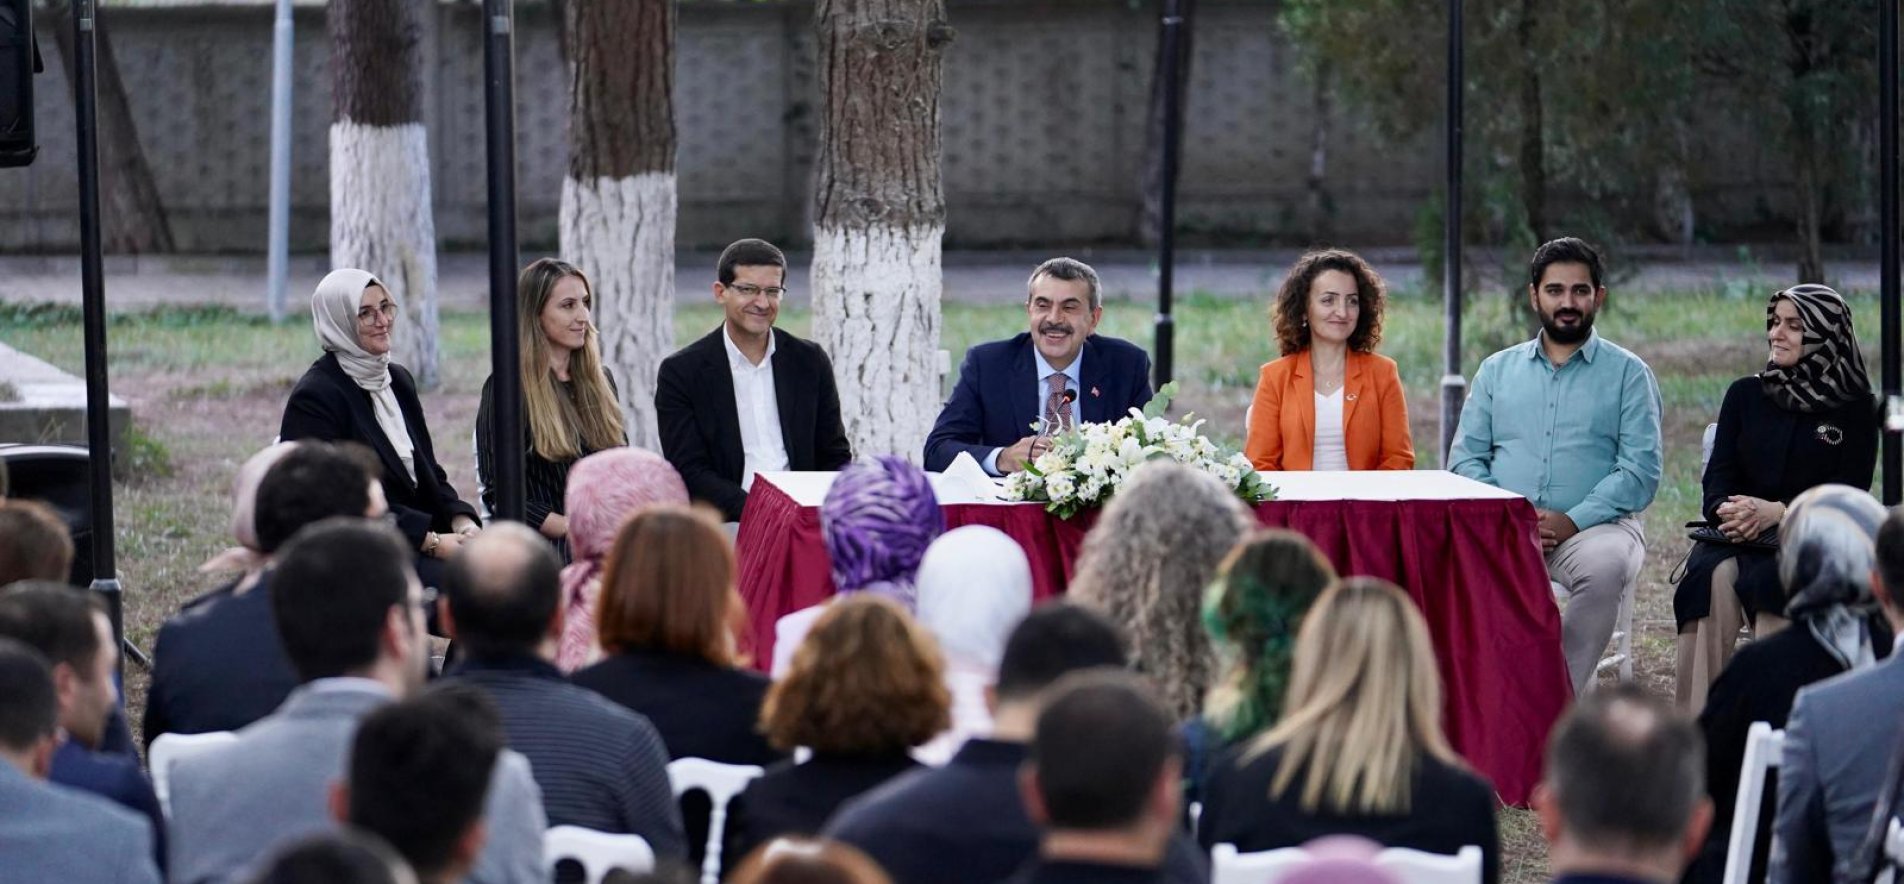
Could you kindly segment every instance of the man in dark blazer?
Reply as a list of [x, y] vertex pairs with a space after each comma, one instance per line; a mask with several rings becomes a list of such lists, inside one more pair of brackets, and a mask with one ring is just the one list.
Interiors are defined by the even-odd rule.
[[840, 469], [852, 460], [830, 360], [820, 347], [773, 326], [785, 294], [786, 258], [778, 248], [760, 239], [744, 239], [731, 244], [720, 256], [713, 292], [725, 315], [722, 326], [661, 362], [655, 400], [663, 454], [681, 475], [692, 498], [718, 507], [727, 522], [739, 522], [755, 473], [769, 471], [827, 471]]
[[1030, 330], [1012, 338], [971, 347], [961, 366], [958, 382], [928, 437], [924, 453], [927, 470], [944, 471], [962, 451], [969, 454], [995, 477], [1018, 471], [1048, 448], [1047, 434], [1034, 429], [1116, 421], [1132, 407], [1142, 407], [1152, 399], [1149, 358], [1143, 349], [1127, 341], [1093, 335], [1102, 313], [1099, 279], [1090, 266], [1070, 258], [1054, 258], [1040, 265], [1030, 276], [1026, 303]]

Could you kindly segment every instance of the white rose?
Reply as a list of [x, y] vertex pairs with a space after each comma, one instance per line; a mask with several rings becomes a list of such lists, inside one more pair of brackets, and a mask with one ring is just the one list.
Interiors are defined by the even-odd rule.
[[1075, 492], [1074, 480], [1070, 476], [1061, 474], [1049, 476], [1045, 482], [1045, 486], [1049, 499], [1055, 502], [1061, 502], [1071, 499]]

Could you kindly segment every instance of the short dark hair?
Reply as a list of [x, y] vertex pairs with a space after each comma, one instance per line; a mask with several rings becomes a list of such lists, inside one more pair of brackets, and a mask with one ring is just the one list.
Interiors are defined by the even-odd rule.
[[369, 482], [381, 476], [367, 448], [355, 443], [331, 443], [304, 441], [294, 447], [269, 468], [258, 486], [254, 511], [255, 532], [262, 552], [273, 553], [302, 528], [323, 519], [338, 516], [364, 517], [369, 505]]
[[1039, 715], [1027, 762], [1035, 769], [1050, 829], [1102, 830], [1119, 828], [1138, 820], [1167, 760], [1179, 754], [1171, 719], [1142, 678], [1126, 671], [1090, 670], [1065, 675], [1053, 688]]
[[38, 651], [15, 639], [0, 637], [0, 746], [13, 751], [25, 751], [57, 731], [59, 709], [50, 666]]
[[250, 884], [335, 884], [340, 881], [355, 884], [399, 884], [401, 872], [408, 870], [408, 864], [391, 847], [375, 834], [360, 830], [348, 828], [305, 837], [286, 845], [274, 853]]
[[1115, 624], [1097, 612], [1072, 603], [1052, 602], [1035, 609], [1014, 628], [1007, 641], [996, 678], [995, 691], [1001, 701], [1029, 699], [1071, 672], [1099, 667], [1122, 668], [1128, 664], [1128, 653], [1124, 639]]
[[1068, 281], [1081, 281], [1087, 284], [1088, 307], [1093, 310], [1101, 307], [1101, 289], [1099, 276], [1091, 266], [1081, 261], [1067, 257], [1056, 257], [1041, 263], [1028, 278], [1026, 302], [1030, 301], [1031, 289], [1041, 277], [1047, 277]]
[[1904, 507], [1891, 509], [1879, 529], [1875, 539], [1875, 550], [1877, 570], [1893, 608], [1904, 609]]
[[66, 523], [50, 506], [30, 500], [11, 500], [0, 504], [0, 585], [28, 579], [65, 581], [69, 578], [75, 549]]
[[1592, 284], [1597, 289], [1603, 285], [1603, 267], [1601, 255], [1593, 246], [1576, 237], [1562, 237], [1545, 243], [1536, 250], [1530, 264], [1530, 285], [1539, 286], [1547, 268], [1555, 263], [1581, 263], [1588, 268]]
[[1546, 784], [1558, 806], [1565, 831], [1584, 845], [1603, 850], [1632, 851], [1667, 847], [1683, 838], [1697, 804], [1705, 794], [1705, 750], [1699, 730], [1690, 719], [1652, 697], [1636, 685], [1623, 684], [1613, 689], [1596, 691], [1579, 700], [1557, 724], [1547, 747]]
[[383, 627], [391, 607], [408, 603], [408, 584], [415, 579], [409, 548], [394, 528], [359, 517], [332, 517], [305, 528], [283, 547], [268, 578], [275, 620], [287, 656], [303, 681], [340, 676], [361, 670], [376, 661]]
[[[491, 526], [448, 562], [443, 582], [454, 624], [455, 642], [473, 658], [485, 658], [533, 651], [547, 633], [560, 601], [560, 563], [549, 544], [523, 525], [504, 522]], [[505, 541], [515, 545], [515, 556], [499, 557], [487, 549]]]
[[413, 698], [387, 705], [369, 714], [355, 735], [348, 762], [349, 822], [385, 839], [421, 874], [439, 873], [451, 861], [457, 842], [482, 815], [495, 764], [504, 742], [499, 712], [480, 688], [454, 682], [436, 684]]
[[717, 264], [717, 279], [723, 285], [731, 285], [735, 279], [735, 268], [742, 266], [776, 266], [782, 269], [784, 283], [788, 262], [782, 250], [765, 240], [754, 238], [747, 238], [733, 242], [722, 251]]
[[89, 678], [101, 647], [92, 618], [95, 613], [104, 613], [104, 606], [96, 596], [86, 590], [51, 581], [32, 580], [18, 582], [0, 589], [0, 636], [17, 640], [37, 650], [53, 665], [67, 664], [83, 679]]

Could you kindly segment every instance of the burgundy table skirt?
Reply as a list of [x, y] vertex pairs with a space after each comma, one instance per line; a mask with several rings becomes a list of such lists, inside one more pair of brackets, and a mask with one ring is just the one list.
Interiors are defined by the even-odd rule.
[[[1372, 576], [1390, 580], [1408, 591], [1426, 617], [1443, 679], [1447, 733], [1456, 750], [1493, 782], [1504, 802], [1523, 806], [1540, 777], [1542, 753], [1550, 728], [1573, 696], [1560, 645], [1560, 621], [1537, 540], [1535, 511], [1525, 499], [1341, 501], [1273, 501], [1255, 507], [1262, 525], [1292, 529], [1312, 539], [1343, 576]], [[764, 477], [753, 484], [737, 540], [740, 588], [749, 610], [752, 658], [763, 667], [771, 660], [775, 623], [781, 616], [821, 602], [835, 593], [816, 506], [804, 506]], [[1047, 514], [1039, 505], [946, 505], [945, 526], [987, 525], [1001, 530], [1022, 545], [1032, 569], [1036, 599], [1063, 593], [1095, 511], [1065, 520]]]

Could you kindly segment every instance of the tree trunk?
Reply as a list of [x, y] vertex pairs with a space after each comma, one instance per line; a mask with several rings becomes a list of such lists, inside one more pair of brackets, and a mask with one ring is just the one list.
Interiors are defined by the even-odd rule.
[[[108, 28], [98, 27], [95, 40], [100, 197], [103, 250], [116, 253], [167, 253], [177, 248], [154, 176], [141, 146], [122, 77], [113, 52]], [[64, 0], [51, 4], [52, 29], [69, 85], [76, 87], [76, 60], [70, 6]]]
[[944, 49], [953, 37], [942, 0], [818, 0], [815, 12], [822, 100], [820, 137], [815, 176], [815, 226], [812, 271], [815, 337], [834, 362], [846, 431], [860, 454], [895, 453], [917, 460], [941, 398], [938, 359], [942, 283], [941, 248], [945, 219], [939, 103]]
[[572, 59], [568, 173], [564, 182], [560, 211], [560, 240], [563, 257], [590, 275], [605, 360], [616, 376], [630, 442], [653, 449], [658, 445], [654, 395], [659, 363], [673, 348], [674, 251], [677, 211], [675, 164], [676, 140], [672, 101], [675, 35], [674, 0], [566, 0], [563, 29]]
[[[1139, 239], [1146, 247], [1159, 245], [1162, 235], [1162, 200], [1164, 177], [1164, 141], [1166, 132], [1163, 30], [1160, 26], [1146, 119], [1146, 141], [1141, 213], [1139, 224]], [[1186, 101], [1191, 68], [1196, 0], [1181, 0], [1179, 10], [1182, 20], [1179, 30], [1181, 43], [1178, 59], [1177, 106], [1187, 119]], [[1180, 169], [1182, 134], [1178, 132], [1178, 156]]]
[[1800, 250], [1796, 268], [1797, 282], [1824, 284], [1825, 274], [1822, 252], [1822, 215], [1823, 189], [1820, 172], [1820, 147], [1811, 131], [1806, 127], [1799, 127], [1795, 133], [1796, 189]]
[[1329, 138], [1329, 126], [1333, 113], [1331, 88], [1332, 64], [1326, 59], [1319, 62], [1314, 73], [1314, 88], [1311, 123], [1310, 164], [1305, 186], [1308, 198], [1313, 240], [1319, 244], [1332, 240], [1334, 213], [1333, 201], [1327, 189], [1327, 150]]
[[379, 277], [404, 311], [394, 331], [393, 358], [411, 369], [421, 386], [432, 388], [438, 383], [438, 332], [436, 247], [431, 197], [430, 160], [422, 117], [422, 20], [427, 0], [332, 0], [327, 19], [332, 42], [333, 122], [330, 132], [331, 262], [334, 267], [358, 267]]
[[1521, 126], [1519, 152], [1522, 198], [1527, 229], [1538, 245], [1549, 239], [1548, 220], [1545, 213], [1547, 178], [1544, 153], [1544, 116], [1541, 91], [1541, 66], [1543, 59], [1539, 56], [1535, 42], [1538, 0], [1522, 0], [1521, 16], [1518, 25], [1518, 38], [1521, 49], [1522, 71], [1520, 96]]

